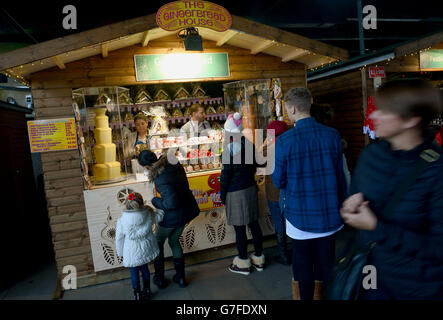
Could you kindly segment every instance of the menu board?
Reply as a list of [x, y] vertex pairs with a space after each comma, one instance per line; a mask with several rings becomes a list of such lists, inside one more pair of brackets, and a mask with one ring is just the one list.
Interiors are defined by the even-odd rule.
[[75, 118], [67, 118], [65, 119], [54, 119], [46, 120], [28, 121], [28, 132], [31, 150], [32, 153], [43, 152], [67, 150], [74, 150], [78, 148], [77, 143], [77, 138], [75, 126]]

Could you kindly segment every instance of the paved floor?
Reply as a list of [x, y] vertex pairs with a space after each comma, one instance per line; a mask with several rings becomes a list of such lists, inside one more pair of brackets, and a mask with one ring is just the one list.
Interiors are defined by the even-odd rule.
[[[189, 285], [185, 288], [179, 288], [177, 284], [172, 283], [166, 288], [160, 291], [153, 283], [151, 287], [153, 292], [153, 300], [216, 300], [220, 299], [227, 300], [291, 300], [291, 282], [292, 274], [291, 267], [278, 264], [274, 262], [274, 258], [277, 253], [277, 248], [273, 247], [264, 250], [266, 261], [265, 271], [260, 272], [254, 271], [248, 276], [227, 272], [227, 267], [232, 261], [232, 257], [186, 267], [186, 274]], [[51, 263], [40, 267], [34, 274], [6, 290], [0, 292], [0, 300], [47, 300], [52, 299], [56, 288], [57, 274], [55, 263]], [[133, 296], [130, 278], [105, 284], [86, 287], [64, 292], [62, 300], [132, 300]], [[339, 251], [345, 242], [346, 237], [337, 239], [336, 246]], [[175, 270], [168, 270], [165, 275], [169, 280], [175, 274]]]
[[[252, 300], [264, 300], [273, 299], [280, 300], [291, 299], [291, 267], [278, 264], [273, 261], [273, 257], [276, 253], [276, 247], [263, 250], [268, 259], [264, 272], [254, 271], [248, 276], [227, 272], [227, 266], [232, 262], [232, 257], [186, 267], [186, 274], [189, 285], [185, 288], [179, 288], [177, 284], [173, 283], [163, 290], [158, 290], [156, 286], [152, 284], [153, 300], [216, 300], [220, 299], [233, 300], [237, 299]], [[47, 300], [52, 299], [56, 288], [57, 276], [55, 262], [40, 267], [34, 274], [6, 290], [0, 292], [0, 300]], [[64, 292], [62, 300], [132, 300], [133, 296], [130, 278], [105, 284], [97, 285]], [[165, 275], [169, 280], [175, 274], [175, 270], [168, 270]]]
[[[186, 275], [189, 285], [185, 288], [179, 288], [177, 284], [173, 283], [163, 290], [158, 290], [155, 285], [151, 285], [153, 293], [153, 300], [216, 300], [220, 299], [233, 300], [237, 299], [250, 300], [262, 300], [273, 299], [282, 300], [291, 298], [291, 267], [280, 265], [272, 261], [275, 248], [265, 249], [265, 253], [269, 258], [269, 262], [263, 272], [254, 271], [248, 276], [227, 272], [227, 267], [231, 262], [233, 258], [228, 258], [186, 267]], [[133, 300], [132, 288], [130, 279], [126, 279], [107, 284], [92, 286], [75, 290], [65, 291], [63, 300], [76, 300], [80, 299], [97, 300]], [[165, 275], [169, 280], [175, 274], [175, 270], [168, 270]]]
[[0, 300], [49, 300], [53, 298], [57, 283], [57, 270], [54, 262], [39, 266], [33, 273], [9, 288], [0, 292]]

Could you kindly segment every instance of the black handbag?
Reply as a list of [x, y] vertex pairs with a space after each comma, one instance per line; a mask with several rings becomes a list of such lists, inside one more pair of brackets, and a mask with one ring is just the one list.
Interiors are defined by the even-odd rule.
[[[372, 249], [376, 246], [375, 242], [363, 244], [359, 243], [354, 235], [349, 242], [344, 251], [346, 254], [341, 256], [333, 267], [332, 274], [326, 292], [326, 298], [329, 300], [357, 300], [359, 296], [363, 278], [363, 267], [368, 264]], [[429, 164], [439, 159], [440, 155], [435, 151], [431, 149], [427, 149], [422, 151], [414, 169], [410, 172], [402, 182], [399, 187], [394, 193], [383, 210], [381, 217], [385, 220], [391, 216], [396, 206], [421, 173], [426, 169]]]

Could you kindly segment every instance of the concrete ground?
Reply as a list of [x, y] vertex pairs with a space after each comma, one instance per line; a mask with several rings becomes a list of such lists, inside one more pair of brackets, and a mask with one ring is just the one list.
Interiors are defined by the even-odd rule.
[[[276, 247], [265, 249], [264, 253], [267, 258], [267, 263], [263, 272], [254, 271], [248, 276], [232, 273], [227, 270], [227, 266], [232, 262], [232, 257], [185, 267], [186, 275], [189, 285], [185, 288], [179, 288], [177, 284], [171, 282], [167, 288], [160, 290], [153, 284], [150, 285], [153, 292], [153, 300], [235, 300], [239, 299], [246, 300], [291, 300], [291, 267], [278, 264], [272, 260], [276, 252]], [[57, 272], [54, 262], [40, 267], [35, 273], [6, 290], [0, 292], [0, 300], [49, 300], [53, 298], [57, 283]], [[130, 278], [118, 281], [66, 291], [63, 294], [62, 300], [133, 300], [133, 294]], [[167, 278], [171, 280], [176, 271], [168, 269], [165, 273]]]
[[[254, 271], [248, 276], [232, 273], [227, 270], [228, 265], [232, 262], [233, 257], [226, 258], [185, 267], [186, 275], [189, 285], [185, 288], [179, 288], [177, 284], [171, 283], [167, 288], [160, 290], [151, 282], [151, 288], [153, 292], [153, 300], [292, 300], [291, 285], [292, 271], [290, 266], [283, 266], [273, 261], [278, 251], [276, 247], [264, 249], [266, 260], [265, 270], [261, 272]], [[49, 300], [53, 298], [57, 283], [57, 270], [54, 262], [40, 267], [35, 273], [4, 291], [0, 291], [0, 300]], [[133, 300], [133, 294], [130, 278], [118, 281], [86, 287], [73, 290], [65, 291], [62, 300]], [[347, 231], [336, 238], [336, 251], [340, 252], [350, 235]], [[175, 270], [167, 270], [165, 274], [168, 279], [172, 279]]]
[[[186, 288], [179, 288], [177, 284], [171, 283], [167, 288], [160, 290], [152, 283], [153, 300], [238, 300], [266, 300], [270, 299], [281, 300], [291, 299], [291, 267], [278, 264], [272, 261], [275, 248], [270, 248], [263, 251], [270, 259], [263, 272], [254, 271], [248, 276], [232, 273], [227, 270], [227, 266], [232, 262], [232, 257], [186, 267], [186, 277], [189, 284]], [[98, 285], [64, 292], [63, 300], [133, 300], [133, 294], [130, 278], [106, 284]], [[169, 280], [175, 274], [175, 270], [168, 270], [165, 274]]]

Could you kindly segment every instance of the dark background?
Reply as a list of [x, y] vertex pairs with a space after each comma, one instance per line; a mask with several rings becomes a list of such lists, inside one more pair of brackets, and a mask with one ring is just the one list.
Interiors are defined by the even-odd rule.
[[[36, 1], [32, 3], [17, 1], [3, 1], [0, 13], [0, 53], [33, 43], [31, 37], [40, 42], [125, 20], [157, 12], [162, 5], [171, 1], [146, 0], [144, 1], [121, 1], [117, 2], [93, 1], [69, 1], [47, 2]], [[359, 54], [357, 11], [357, 0], [243, 0], [227, 1], [213, 0], [212, 2], [224, 6], [230, 13], [263, 23], [349, 50], [352, 57]], [[366, 52], [369, 53], [384, 47], [420, 37], [435, 32], [443, 30], [443, 6], [440, 1], [423, 0], [417, 1], [362, 0], [363, 6], [370, 4], [376, 6], [378, 19], [377, 30], [364, 30]], [[64, 30], [62, 26], [64, 15], [61, 10], [69, 3], [77, 8], [78, 20], [77, 30]], [[19, 32], [8, 16], [9, 15], [24, 28], [26, 34]]]

